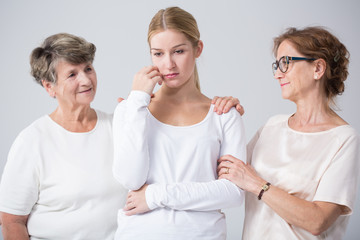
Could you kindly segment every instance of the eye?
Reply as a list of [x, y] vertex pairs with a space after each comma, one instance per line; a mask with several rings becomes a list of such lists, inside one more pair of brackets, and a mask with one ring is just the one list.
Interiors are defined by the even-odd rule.
[[87, 67], [86, 70], [86, 72], [90, 72], [94, 69], [91, 67]]
[[185, 51], [183, 50], [176, 50], [175, 53], [177, 54], [181, 54]]
[[75, 74], [74, 73], [70, 73], [68, 76], [68, 78], [71, 78], [75, 76]]
[[152, 54], [155, 55], [153, 56], [159, 57], [163, 55], [164, 54], [160, 52], [156, 52]]

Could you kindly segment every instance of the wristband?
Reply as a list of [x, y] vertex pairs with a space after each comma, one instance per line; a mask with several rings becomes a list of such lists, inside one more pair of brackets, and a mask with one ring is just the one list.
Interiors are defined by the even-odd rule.
[[261, 200], [262, 196], [266, 190], [267, 191], [269, 189], [271, 184], [268, 182], [267, 183], [263, 185], [261, 190], [258, 196], [258, 200]]

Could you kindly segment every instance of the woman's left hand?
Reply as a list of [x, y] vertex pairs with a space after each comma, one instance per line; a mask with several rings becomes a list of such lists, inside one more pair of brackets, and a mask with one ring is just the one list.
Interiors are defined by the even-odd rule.
[[144, 184], [139, 190], [134, 191], [130, 191], [127, 196], [127, 200], [124, 208], [123, 209], [126, 215], [129, 216], [137, 214], [145, 213], [149, 211], [151, 211], [150, 210], [147, 204], [146, 199], [145, 192], [148, 185]]
[[218, 173], [219, 179], [226, 179], [232, 182], [242, 189], [251, 192], [255, 194], [259, 193], [262, 187], [266, 182], [266, 181], [259, 177], [253, 167], [249, 164], [244, 163], [243, 161], [234, 157], [230, 155], [224, 155], [217, 161], [219, 162], [218, 169]]

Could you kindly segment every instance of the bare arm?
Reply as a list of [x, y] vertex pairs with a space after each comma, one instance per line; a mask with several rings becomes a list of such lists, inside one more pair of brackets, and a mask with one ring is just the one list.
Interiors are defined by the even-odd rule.
[[1, 211], [0, 216], [0, 217], [2, 225], [2, 232], [4, 239], [5, 240], [28, 240], [29, 236], [27, 228], [27, 224], [28, 216], [30, 215], [23, 216], [15, 215], [2, 212]]
[[316, 201], [315, 202], [307, 201], [291, 195], [286, 192], [275, 186], [271, 186], [269, 190], [264, 194], [262, 200], [270, 207], [279, 215], [290, 224], [298, 226], [315, 235], [319, 235], [330, 227], [342, 213], [342, 207], [339, 205], [333, 203]]
[[[304, 200], [294, 196], [275, 186], [271, 185], [268, 191], [264, 193], [261, 201], [263, 201], [288, 223], [302, 228], [314, 235], [318, 235], [329, 228], [343, 212], [342, 206], [333, 203], [325, 202], [313, 202]], [[220, 158], [220, 164], [218, 169], [219, 173], [219, 178], [227, 179], [235, 183], [239, 187], [257, 196], [258, 196], [263, 185], [267, 182], [258, 176], [256, 172], [249, 164], [245, 164], [241, 161], [229, 155]]]

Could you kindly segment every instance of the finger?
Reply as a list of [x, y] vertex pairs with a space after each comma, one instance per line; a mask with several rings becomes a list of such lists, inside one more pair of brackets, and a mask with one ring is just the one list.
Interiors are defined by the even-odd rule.
[[120, 97], [117, 99], [118, 103], [122, 102], [124, 99], [125, 98]]
[[228, 170], [226, 169], [229, 169], [233, 168], [233, 164], [229, 162], [224, 162], [220, 165], [219, 165], [217, 169], [218, 173], [223, 172], [227, 173]]
[[240, 113], [241, 117], [245, 112], [245, 111], [242, 105], [238, 104], [236, 106], [236, 110]]
[[222, 174], [220, 175], [219, 175], [218, 179], [226, 179], [230, 181], [230, 175], [228, 174]]
[[223, 175], [230, 174], [231, 170], [231, 168], [225, 167], [224, 167], [220, 169], [218, 173], [218, 176]]
[[137, 209], [135, 208], [132, 209], [127, 211], [125, 211], [125, 215], [130, 216], [137, 214]]
[[236, 98], [231, 98], [226, 104], [224, 107], [223, 112], [226, 113], [233, 107], [235, 107], [240, 103], [238, 99]]
[[216, 96], [212, 99], [211, 104], [215, 104], [215, 103], [219, 97], [217, 96]]
[[128, 203], [124, 206], [123, 210], [126, 211], [128, 211], [134, 208], [134, 205], [132, 203]]
[[218, 107], [218, 112], [216, 113], [220, 114], [224, 113], [224, 109], [228, 102], [231, 101], [231, 97], [224, 97], [220, 103]]
[[150, 65], [151, 66], [147, 66], [140, 70], [140, 72], [141, 72], [145, 74], [149, 74], [151, 72], [155, 70], [158, 71], [158, 68], [156, 66]]
[[215, 102], [214, 105], [215, 105], [214, 108], [214, 112], [217, 112], [218, 110], [218, 108], [222, 100], [222, 98], [220, 97], [218, 97]]
[[154, 69], [148, 73], [147, 72], [147, 76], [150, 78], [153, 78], [157, 76], [163, 77], [162, 76], [162, 74], [158, 71], [155, 69]]
[[236, 158], [231, 155], [225, 155], [221, 156], [218, 160], [219, 163], [226, 161], [232, 162], [236, 161], [237, 158]]

